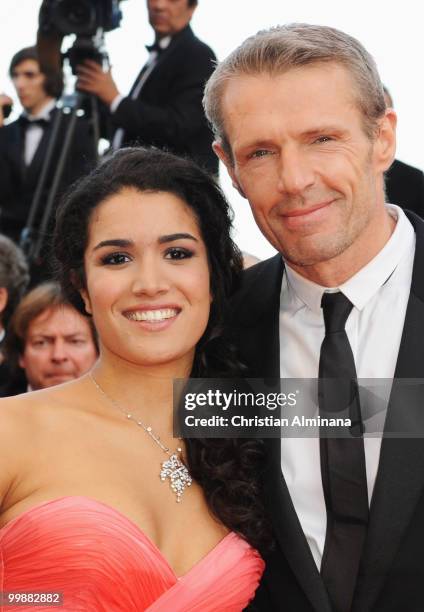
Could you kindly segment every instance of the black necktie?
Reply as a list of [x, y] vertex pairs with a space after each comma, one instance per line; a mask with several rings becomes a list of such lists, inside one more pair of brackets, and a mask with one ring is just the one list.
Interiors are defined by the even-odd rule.
[[322, 303], [326, 332], [321, 348], [319, 368], [319, 415], [324, 418], [351, 418], [352, 427], [338, 428], [336, 438], [334, 429], [321, 427], [320, 447], [322, 480], [327, 514], [327, 531], [321, 569], [321, 574], [329, 594], [335, 612], [349, 612], [351, 608], [361, 555], [367, 531], [369, 511], [362, 423], [354, 358], [344, 326], [354, 305], [341, 293], [324, 293]]

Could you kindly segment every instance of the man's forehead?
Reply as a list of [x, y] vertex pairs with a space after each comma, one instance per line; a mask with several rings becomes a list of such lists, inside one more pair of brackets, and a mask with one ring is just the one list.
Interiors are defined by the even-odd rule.
[[31, 321], [28, 328], [28, 337], [35, 335], [62, 336], [67, 336], [73, 333], [78, 333], [89, 330], [89, 324], [74, 308], [62, 305], [55, 307], [46, 309]]
[[311, 130], [337, 122], [337, 117], [343, 116], [344, 111], [358, 106], [356, 92], [351, 75], [344, 67], [334, 63], [324, 64], [320, 63], [297, 67], [276, 75], [265, 72], [256, 74], [240, 75], [228, 81], [223, 92], [222, 109], [225, 131], [230, 140], [236, 138], [240, 140], [272, 137], [273, 130], [280, 128], [285, 121], [290, 129]]
[[36, 74], [40, 74], [40, 67], [37, 61], [32, 59], [28, 59], [21, 62], [14, 67], [12, 71], [12, 75], [15, 76], [19, 74], [27, 73]]
[[[356, 86], [352, 75], [346, 67], [337, 62], [314, 62], [304, 65], [291, 67], [280, 71], [275, 70], [264, 70], [260, 72], [248, 73], [241, 73], [228, 78], [224, 86], [223, 95], [224, 110], [230, 113], [233, 103], [243, 102], [250, 97], [254, 100], [256, 95], [267, 91], [269, 97], [273, 98], [286, 94], [288, 101], [298, 93], [303, 94], [305, 90], [316, 89], [318, 84], [322, 84], [322, 91], [328, 91], [329, 96], [333, 94], [335, 85], [344, 90], [348, 96]], [[262, 103], [267, 102], [265, 98], [260, 99], [256, 98], [256, 102]], [[325, 87], [325, 82], [331, 82], [332, 88]], [[309, 102], [314, 102], [312, 97]]]

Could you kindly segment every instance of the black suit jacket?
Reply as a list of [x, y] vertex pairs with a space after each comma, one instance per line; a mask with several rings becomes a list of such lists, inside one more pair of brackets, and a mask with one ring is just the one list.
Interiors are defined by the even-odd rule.
[[214, 68], [213, 63], [216, 58], [212, 50], [195, 36], [189, 25], [173, 37], [168, 47], [161, 52], [154, 68], [144, 84], [137, 99], [131, 99], [131, 94], [123, 99], [116, 110], [111, 116], [114, 128], [123, 128], [125, 132], [123, 145], [136, 144], [164, 148], [176, 154], [189, 157], [213, 173], [218, 172], [218, 161], [211, 147], [213, 139], [212, 133], [208, 126], [202, 107], [203, 88]]
[[420, 170], [416, 168], [398, 160], [394, 160], [392, 165], [386, 174], [386, 198], [388, 202], [402, 206], [404, 208], [412, 211], [424, 218], [424, 173]]
[[[19, 120], [0, 128], [0, 231], [15, 240], [19, 239], [20, 233], [25, 225], [31, 204], [43, 164], [51, 134], [54, 117], [58, 111], [52, 110], [50, 123], [44, 130], [42, 138], [30, 165], [26, 167], [24, 163], [24, 129]], [[58, 197], [75, 180], [89, 170], [94, 163], [96, 155], [96, 148], [88, 121], [83, 118], [78, 118], [70, 152], [63, 174], [58, 193]], [[70, 117], [65, 115], [62, 121], [57, 144], [53, 157], [53, 162], [58, 160], [65, 136], [66, 130]], [[55, 166], [54, 162], [49, 171], [42, 200], [45, 204], [53, 179]]]
[[[354, 598], [352, 612], [422, 612], [424, 608], [424, 565], [422, 561], [424, 546], [424, 440], [419, 438], [402, 439], [383, 437], [379, 466], [370, 509], [370, 522]], [[249, 609], [264, 612], [282, 611], [295, 612], [332, 612], [329, 600], [292, 503], [280, 466], [281, 440], [267, 440], [269, 464], [264, 484], [266, 501], [273, 523], [277, 544], [277, 550], [269, 556], [265, 573], [256, 597]], [[279, 378], [279, 308], [281, 281], [284, 271], [281, 256], [277, 255], [269, 260], [260, 263], [245, 272], [244, 284], [235, 302], [235, 331], [242, 358], [250, 366], [250, 376]], [[408, 213], [416, 233], [416, 248], [411, 288], [395, 374], [395, 378], [424, 378], [424, 222], [415, 215]], [[398, 402], [392, 391], [388, 410], [387, 423], [398, 410], [411, 412], [424, 410], [424, 402], [413, 403]]]

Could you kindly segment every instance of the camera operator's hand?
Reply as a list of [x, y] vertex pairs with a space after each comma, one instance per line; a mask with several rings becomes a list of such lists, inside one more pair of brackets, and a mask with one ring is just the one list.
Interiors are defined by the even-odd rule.
[[0, 93], [0, 127], [3, 126], [5, 116], [4, 118], [3, 107], [6, 106], [12, 106], [13, 104], [13, 100], [8, 96], [6, 94]]
[[110, 69], [106, 72], [103, 71], [101, 66], [95, 61], [87, 59], [81, 64], [77, 66], [77, 73], [78, 77], [77, 84], [77, 89], [95, 95], [107, 105], [109, 106], [115, 98], [119, 95], [119, 91], [112, 77]]

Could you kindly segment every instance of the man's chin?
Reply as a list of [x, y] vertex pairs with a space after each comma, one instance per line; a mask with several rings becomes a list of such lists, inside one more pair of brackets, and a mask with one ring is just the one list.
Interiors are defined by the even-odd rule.
[[332, 240], [327, 237], [323, 240], [316, 237], [312, 237], [308, 244], [303, 243], [302, 248], [293, 247], [281, 249], [283, 257], [286, 262], [295, 266], [304, 267], [312, 266], [329, 261], [341, 255], [352, 244], [347, 238], [343, 240]]

